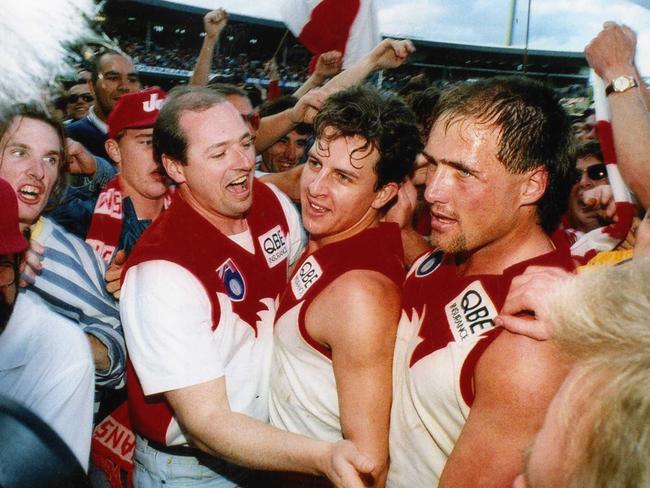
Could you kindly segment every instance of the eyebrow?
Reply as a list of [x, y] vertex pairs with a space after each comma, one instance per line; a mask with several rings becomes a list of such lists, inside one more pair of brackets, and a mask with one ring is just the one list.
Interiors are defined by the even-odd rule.
[[424, 158], [426, 159], [429, 164], [436, 164], [441, 163], [452, 167], [456, 169], [465, 171], [472, 174], [476, 174], [476, 170], [474, 168], [470, 167], [463, 163], [444, 159], [437, 160], [430, 154], [423, 150], [421, 153]]
[[[209, 146], [204, 150], [204, 154], [206, 154], [212, 151], [213, 150], [222, 148], [224, 146], [228, 146], [234, 141], [228, 140], [225, 141], [213, 144]], [[248, 138], [253, 139], [251, 134], [247, 131], [241, 135], [237, 141], [240, 142]]]

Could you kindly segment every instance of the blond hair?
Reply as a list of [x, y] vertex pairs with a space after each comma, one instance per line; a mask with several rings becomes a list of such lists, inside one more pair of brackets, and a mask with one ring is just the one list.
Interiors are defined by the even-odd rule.
[[620, 488], [650, 486], [650, 256], [619, 266], [598, 268], [581, 274], [555, 290], [550, 299], [550, 319], [556, 326], [555, 341], [562, 350], [576, 358], [577, 364], [570, 378], [563, 407], [571, 411], [566, 416], [572, 419], [573, 435], [567, 444], [568, 448], [567, 487], [572, 488]]

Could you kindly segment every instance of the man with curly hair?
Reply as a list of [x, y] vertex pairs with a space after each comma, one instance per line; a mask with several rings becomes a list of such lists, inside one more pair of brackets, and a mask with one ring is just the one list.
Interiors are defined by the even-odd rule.
[[[401, 301], [400, 287], [404, 277], [403, 255], [398, 226], [380, 222], [383, 211], [396, 195], [399, 187], [411, 170], [421, 144], [415, 117], [405, 104], [395, 97], [382, 95], [371, 88], [356, 87], [331, 95], [314, 121], [316, 140], [308, 155], [300, 186], [303, 225], [309, 233], [308, 247], [297, 264], [279, 304], [275, 326], [274, 363], [271, 371], [270, 420], [275, 426], [332, 442], [344, 438], [352, 441], [374, 461], [375, 467], [371, 486], [384, 486], [388, 466], [388, 429], [391, 400], [391, 375], [392, 355]], [[294, 476], [282, 480], [281, 486], [318, 486], [318, 482]]]

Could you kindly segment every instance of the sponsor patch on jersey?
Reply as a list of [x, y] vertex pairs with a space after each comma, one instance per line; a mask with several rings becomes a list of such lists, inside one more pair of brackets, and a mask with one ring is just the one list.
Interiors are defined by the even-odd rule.
[[287, 258], [289, 253], [289, 249], [287, 243], [286, 238], [279, 224], [269, 231], [258, 237], [259, 243], [263, 251], [268, 267], [273, 268]]
[[480, 281], [476, 280], [467, 287], [456, 297], [445, 306], [445, 311], [448, 322], [456, 342], [463, 342], [474, 338], [495, 327], [493, 320], [497, 315], [497, 311], [489, 296], [483, 287]]
[[296, 299], [301, 299], [312, 285], [322, 276], [322, 272], [321, 268], [316, 260], [313, 256], [309, 256], [294, 275], [291, 281], [291, 288]]
[[420, 278], [426, 276], [430, 274], [437, 269], [442, 262], [444, 257], [444, 253], [441, 249], [432, 253], [425, 259], [420, 264], [416, 270], [415, 276]]
[[244, 278], [233, 260], [229, 258], [217, 268], [217, 274], [223, 282], [230, 299], [234, 301], [241, 301], [245, 298], [246, 288]]

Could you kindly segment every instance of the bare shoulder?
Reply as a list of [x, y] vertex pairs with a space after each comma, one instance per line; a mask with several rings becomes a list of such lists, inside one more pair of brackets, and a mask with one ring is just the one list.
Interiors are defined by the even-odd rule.
[[377, 336], [376, 332], [396, 329], [401, 307], [401, 290], [392, 280], [379, 272], [367, 270], [353, 270], [343, 274], [327, 286], [311, 304], [306, 316], [307, 327], [312, 337], [332, 347], [338, 341], [347, 341], [354, 337], [370, 337]]
[[474, 375], [474, 382], [477, 402], [503, 403], [508, 402], [527, 404], [530, 408], [537, 403], [544, 408], [567, 374], [570, 362], [550, 341], [537, 341], [528, 337], [503, 330], [486, 350], [479, 360]]

